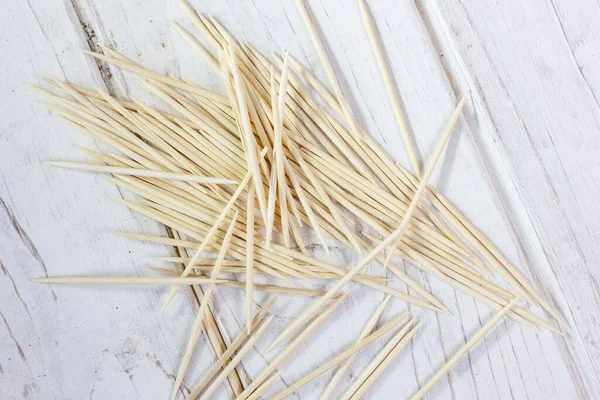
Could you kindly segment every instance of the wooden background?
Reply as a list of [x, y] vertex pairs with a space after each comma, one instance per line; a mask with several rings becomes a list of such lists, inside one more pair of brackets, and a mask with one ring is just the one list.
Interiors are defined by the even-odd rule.
[[[600, 246], [600, 104], [599, 40], [600, 6], [592, 0], [479, 1], [475, 0], [370, 0], [422, 159], [426, 162], [457, 99], [470, 89], [471, 101], [433, 181], [533, 280], [570, 323], [563, 337], [506, 320], [430, 392], [431, 399], [600, 399]], [[52, 75], [87, 87], [108, 89], [114, 95], [136, 97], [164, 109], [161, 103], [137, 87], [134, 76], [93, 60], [81, 51], [105, 43], [152, 70], [188, 78], [212, 90], [223, 91], [222, 82], [169, 25], [169, 18], [193, 29], [174, 1], [4, 0], [0, 14], [0, 342], [0, 399], [168, 399], [193, 319], [191, 302], [182, 291], [163, 314], [158, 313], [167, 291], [165, 287], [70, 287], [33, 284], [30, 279], [47, 275], [152, 275], [153, 257], [173, 255], [171, 248], [137, 242], [110, 234], [114, 230], [166, 235], [164, 227], [127, 209], [113, 198], [123, 195], [112, 184], [92, 174], [49, 168], [43, 160], [85, 160], [77, 146], [97, 146], [53, 117], [26, 84]], [[409, 166], [361, 20], [355, 0], [311, 0], [307, 1], [332, 53], [345, 90], [362, 124], [402, 165]], [[490, 308], [407, 265], [407, 271], [443, 301], [452, 315], [412, 310], [426, 325], [366, 397], [373, 399], [407, 398], [492, 315]], [[323, 77], [323, 70], [292, 1], [245, 0], [191, 1], [199, 10], [217, 17], [241, 41], [250, 41], [265, 54], [287, 50]], [[352, 343], [383, 296], [377, 292], [349, 284], [352, 296], [334, 321], [327, 322], [284, 367], [270, 395], [282, 389]], [[311, 300], [283, 296], [275, 305], [276, 324], [243, 364], [242, 373], [253, 376], [274, 356], [262, 350]], [[244, 323], [244, 291], [221, 288], [214, 308], [226, 337], [234, 337]], [[214, 357], [203, 336], [184, 386], [192, 386]], [[329, 260], [349, 269], [357, 260], [357, 254], [334, 244]], [[361, 370], [382, 343], [365, 350], [345, 375], [345, 387]], [[298, 399], [317, 398], [331, 374], [324, 375], [294, 395]], [[395, 299], [383, 318], [384, 322], [408, 309], [404, 303]], [[383, 275], [382, 266], [373, 263], [368, 272]], [[257, 308], [267, 298], [257, 293]], [[216, 397], [228, 397], [225, 385]], [[396, 280], [389, 284], [406, 291]]]

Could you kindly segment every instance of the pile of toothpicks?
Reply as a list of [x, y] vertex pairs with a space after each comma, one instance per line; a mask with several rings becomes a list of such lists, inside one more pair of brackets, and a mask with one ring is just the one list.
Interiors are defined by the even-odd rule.
[[[238, 400], [259, 398], [279, 376], [279, 370], [323, 321], [334, 318], [337, 307], [349, 296], [343, 289], [350, 280], [387, 294], [351, 346], [271, 398], [282, 399], [330, 369], [336, 369], [320, 398], [329, 399], [358, 352], [389, 332], [394, 334], [343, 394], [341, 399], [360, 399], [417, 333], [422, 325], [407, 312], [380, 326], [380, 316], [392, 300], [406, 302], [431, 312], [449, 312], [439, 300], [395, 264], [401, 259], [499, 311], [411, 399], [419, 399], [505, 316], [524, 324], [560, 332], [554, 325], [564, 323], [560, 315], [513, 264], [450, 202], [428, 182], [461, 116], [468, 94], [458, 102], [429, 161], [421, 168], [374, 22], [363, 0], [359, 2], [365, 28], [411, 163], [409, 169], [398, 164], [363, 130], [350, 109], [323, 44], [302, 0], [297, 0], [297, 7], [329, 80], [325, 85], [288, 53], [268, 59], [248, 43], [240, 44], [215, 19], [198, 13], [183, 0], [177, 2], [198, 31], [192, 34], [173, 21], [173, 26], [209, 66], [221, 74], [227, 90], [226, 95], [211, 92], [188, 81], [157, 73], [137, 64], [107, 46], [88, 55], [137, 74], [139, 84], [177, 112], [169, 115], [135, 100], [125, 100], [55, 79], [48, 79], [53, 91], [34, 87], [45, 99], [44, 104], [67, 124], [113, 150], [105, 153], [83, 149], [93, 160], [89, 163], [51, 162], [54, 166], [97, 172], [112, 183], [136, 195], [136, 201], [120, 200], [128, 207], [169, 227], [169, 238], [135, 233], [118, 233], [127, 237], [176, 247], [179, 256], [162, 258], [178, 268], [168, 269], [153, 268], [162, 277], [48, 277], [36, 281], [60, 284], [145, 284], [170, 286], [163, 309], [183, 287], [192, 289], [198, 309], [173, 387], [173, 399], [177, 398], [200, 336], [205, 331], [217, 359], [185, 398], [209, 399], [226, 381]], [[279, 294], [313, 297], [314, 301], [269, 345], [270, 363], [245, 386], [235, 369], [270, 326], [273, 316], [268, 312]], [[219, 285], [245, 290], [246, 300], [243, 308], [246, 324], [229, 344], [221, 333], [211, 303]], [[328, 263], [309, 255], [302, 234], [311, 228], [325, 252], [335, 239], [360, 253], [360, 262], [348, 269]], [[411, 289], [411, 294], [388, 287], [386, 279], [362, 273], [375, 259]], [[275, 293], [259, 312], [253, 315], [253, 298], [255, 290]], [[538, 316], [518, 303], [539, 305], [553, 321]], [[306, 282], [332, 281], [326, 291], [306, 288]], [[266, 276], [272, 284], [256, 284], [255, 275]], [[505, 281], [506, 289], [492, 282], [494, 274]], [[293, 285], [302, 280], [303, 288]]]

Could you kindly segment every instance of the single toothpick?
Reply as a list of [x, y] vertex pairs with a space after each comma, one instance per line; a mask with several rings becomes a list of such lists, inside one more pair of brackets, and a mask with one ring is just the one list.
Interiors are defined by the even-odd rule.
[[449, 360], [446, 363], [415, 395], [411, 397], [411, 400], [418, 400], [423, 398], [440, 379], [474, 347], [493, 329], [512, 308], [519, 300], [518, 298], [512, 301], [502, 309], [487, 323]]
[[[328, 400], [332, 395], [343, 376], [356, 356], [352, 356], [339, 366], [322, 395], [321, 394], [320, 400]], [[356, 343], [359, 343], [372, 332], [385, 308], [391, 299], [391, 295], [386, 295], [382, 303], [378, 307], [365, 326]]]
[[67, 168], [123, 175], [130, 175], [144, 177], [151, 177], [168, 180], [181, 181], [209, 184], [225, 184], [230, 185], [240, 183], [229, 179], [210, 177], [191, 175], [190, 174], [174, 173], [163, 171], [148, 170], [142, 169], [107, 166], [72, 162], [46, 162], [46, 164], [53, 166]]
[[419, 161], [415, 146], [407, 125], [399, 98], [394, 89], [394, 85], [391, 73], [388, 67], [382, 46], [378, 38], [375, 25], [371, 15], [365, 3], [365, 0], [359, 0], [359, 4], [364, 24], [379, 68], [382, 76], [388, 97], [391, 103], [394, 114], [405, 144], [408, 155], [415, 171], [416, 177], [421, 177]]
[[262, 370], [259, 374], [247, 388], [244, 392], [237, 397], [236, 400], [244, 400], [262, 384], [275, 370], [281, 363], [283, 363], [304, 340], [315, 331], [318, 326], [334, 311], [345, 298], [347, 296], [341, 296], [335, 300], [318, 316], [313, 320], [293, 342], [276, 357], [271, 362], [267, 367]]
[[394, 328], [398, 323], [407, 318], [410, 314], [406, 313], [397, 317], [376, 331], [372, 333], [359, 342], [349, 348], [336, 357], [324, 364], [283, 391], [275, 396], [273, 400], [279, 400], [284, 398], [324, 373], [337, 365], [341, 362], [348, 359], [353, 356], [359, 351]]
[[323, 65], [330, 82], [333, 87], [337, 100], [344, 113], [346, 121], [350, 126], [352, 132], [358, 140], [361, 136], [361, 132], [344, 96], [336, 74], [315, 26], [311, 19], [303, 0], [296, 0], [296, 5], [299, 12], [309, 33], [312, 42], [316, 49], [321, 62]]
[[193, 48], [206, 59], [208, 60], [210, 65], [218, 71], [220, 70], [220, 66], [218, 60], [201, 44], [186, 30], [174, 21], [170, 21], [171, 24], [186, 41]]
[[[222, 354], [212, 366], [206, 371], [201, 379], [192, 390], [188, 397], [190, 399], [196, 399], [208, 384], [210, 381], [218, 372], [230, 359], [243, 344], [250, 334], [243, 328], [234, 340], [233, 340], [231, 344]], [[279, 295], [275, 295], [269, 300], [255, 316], [252, 321], [253, 331], [258, 326], [267, 314], [273, 304]]]
[[[202, 325], [204, 314], [208, 306], [208, 302], [216, 288], [215, 284], [211, 284], [205, 292], [196, 317], [185, 352], [176, 377], [172, 396], [172, 400], [176, 398], [178, 392], [181, 385], [197, 342]], [[233, 229], [237, 221], [238, 216], [238, 212], [236, 212], [230, 224], [218, 255], [217, 261], [211, 275], [211, 279], [215, 279], [218, 275], [220, 270], [221, 264], [226, 254], [233, 233]]]
[[422, 322], [418, 324], [401, 339], [381, 363], [377, 366], [351, 398], [351, 400], [358, 400], [362, 398], [364, 394], [373, 384], [377, 379], [387, 368], [391, 363], [406, 346], [418, 331], [422, 325]]
[[253, 347], [258, 340], [270, 325], [274, 317], [272, 314], [253, 335], [249, 339], [229, 363], [206, 390], [200, 398], [200, 400], [209, 400], [214, 393], [226, 378], [230, 372], [232, 372], [235, 368]]
[[246, 211], [247, 215], [246, 226], [246, 306], [247, 328], [248, 335], [252, 328], [252, 321], [251, 314], [252, 316], [253, 293], [254, 288], [253, 284], [254, 262], [254, 237], [255, 233], [254, 214], [255, 209], [254, 204], [254, 188], [253, 183], [250, 183], [247, 198]]
[[216, 278], [196, 277], [188, 277], [182, 278], [178, 277], [166, 278], [134, 277], [76, 277], [66, 276], [64, 277], [46, 277], [33, 279], [31, 282], [51, 284], [67, 284], [90, 285], [170, 285], [174, 284], [181, 285], [214, 284], [220, 284], [228, 281]]
[[[403, 225], [407, 226], [413, 213], [416, 211], [418, 203], [420, 199], [427, 187], [428, 182], [436, 166], [438, 161], [441, 156], [452, 133], [464, 106], [468, 95], [468, 92], [460, 101], [450, 119], [439, 143], [435, 150], [416, 191], [406, 212], [401, 226]], [[385, 265], [388, 264], [403, 235], [404, 229], [402, 231], [394, 241], [386, 258]]]

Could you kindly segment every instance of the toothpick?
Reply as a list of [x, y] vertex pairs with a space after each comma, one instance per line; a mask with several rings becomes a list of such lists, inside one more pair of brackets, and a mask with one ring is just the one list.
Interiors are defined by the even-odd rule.
[[512, 301], [499, 312], [487, 323], [453, 356], [446, 363], [415, 395], [411, 397], [411, 400], [417, 400], [422, 399], [441, 378], [473, 348], [494, 328], [511, 309], [516, 304], [519, 299], [517, 298]]
[[163, 285], [176, 284], [180, 285], [215, 284], [220, 284], [226, 281], [222, 279], [201, 277], [171, 278], [130, 277], [84, 277], [67, 276], [63, 277], [46, 277], [33, 279], [31, 282], [53, 284], [67, 284], [90, 285]]
[[164, 83], [169, 85], [209, 99], [213, 101], [225, 104], [229, 103], [227, 98], [199, 87], [173, 78], [165, 75], [150, 71], [135, 64], [121, 60], [116, 58], [108, 57], [104, 55], [90, 51], [84, 51], [85, 53], [103, 61], [110, 63], [122, 68], [136, 73], [144, 77]]
[[418, 324], [401, 339], [389, 353], [385, 358], [364, 381], [360, 387], [351, 398], [352, 400], [356, 400], [360, 399], [379, 377], [406, 346], [422, 325], [422, 322]]
[[[230, 345], [210, 368], [204, 374], [200, 381], [196, 384], [188, 397], [190, 399], [196, 399], [202, 391], [218, 371], [223, 367], [249, 336], [248, 332], [243, 328]], [[275, 295], [269, 300], [255, 316], [252, 321], [253, 331], [259, 325], [279, 295]]]
[[421, 176], [418, 157], [415, 148], [414, 144], [407, 125], [399, 98], [394, 89], [394, 83], [383, 52], [382, 45], [378, 39], [374, 22], [366, 5], [364, 0], [359, 0], [359, 4], [363, 20], [375, 57], [376, 61], [381, 73], [389, 100], [390, 100], [395, 117], [403, 138], [409, 158], [415, 171], [417, 177]]
[[303, 341], [334, 311], [345, 298], [345, 296], [342, 296], [335, 300], [318, 316], [314, 319], [292, 343], [276, 357], [272, 360], [268, 366], [262, 370], [259, 374], [247, 388], [244, 392], [237, 397], [236, 400], [244, 400], [261, 385], [280, 364], [284, 362]]
[[195, 50], [208, 61], [210, 65], [218, 71], [220, 70], [220, 65], [216, 58], [202, 45], [186, 30], [174, 21], [170, 21], [171, 24], [193, 49]]
[[254, 188], [253, 183], [250, 183], [247, 198], [246, 243], [246, 305], [247, 327], [248, 335], [252, 328], [252, 321], [251, 317], [252, 313], [253, 295], [253, 287], [254, 255], [254, 237], [255, 233], [254, 218], [254, 213], [255, 209], [254, 202]]
[[209, 184], [228, 184], [226, 185], [238, 184], [238, 182], [227, 179], [183, 174], [167, 172], [132, 168], [125, 168], [109, 166], [105, 166], [72, 162], [46, 162], [46, 164], [53, 166], [66, 168], [100, 172], [123, 175], [130, 175], [146, 177], [153, 177], [161, 179]]
[[[438, 161], [442, 154], [458, 120], [468, 95], [468, 92], [460, 101], [455, 110], [444, 132], [440, 141], [437, 146], [418, 187], [414, 194], [410, 204], [404, 216], [401, 227], [399, 228], [400, 232], [397, 239], [394, 240], [386, 259], [384, 265], [388, 264], [410, 220], [414, 212], [423, 193], [427, 187], [427, 184], [433, 172]], [[404, 228], [400, 230], [403, 225]]]
[[312, 42], [316, 49], [320, 60], [324, 67], [327, 75], [332, 86], [338, 102], [343, 111], [347, 122], [350, 126], [352, 132], [358, 140], [360, 137], [360, 133], [356, 121], [349, 108], [336, 75], [333, 67], [330, 61], [324, 46], [312, 21], [304, 3], [303, 0], [296, 0], [297, 8], [302, 18], [311, 38]]
[[[320, 400], [328, 400], [333, 394], [338, 384], [353, 361], [357, 357], [354, 355], [349, 358], [341, 365], [339, 366], [322, 395], [321, 394]], [[356, 342], [358, 344], [370, 334], [376, 325], [387, 305], [391, 299], [391, 295], [386, 295], [382, 303], [378, 307], [375, 312], [368, 321], [363, 330], [360, 334]]]
[[[172, 400], [176, 398], [190, 361], [197, 342], [202, 325], [202, 321], [210, 299], [216, 287], [214, 284], [211, 284], [205, 292], [197, 314], [185, 352], [176, 376], [174, 387], [172, 395]], [[221, 263], [225, 256], [233, 233], [233, 229], [237, 221], [238, 213], [236, 212], [230, 224], [218, 255], [217, 261], [214, 269], [211, 274], [211, 279], [215, 279], [219, 274]]]
[[336, 357], [316, 369], [280, 393], [275, 396], [273, 400], [278, 400], [284, 398], [324, 373], [337, 365], [341, 362], [351, 357], [368, 345], [388, 332], [409, 316], [408, 313], [397, 317], [376, 331], [367, 336], [362, 340], [349, 348]]
[[185, 13], [192, 22], [197, 29], [202, 32], [206, 39], [210, 41], [212, 45], [218, 48], [221, 46], [209, 30], [197, 12], [188, 4], [186, 0], [177, 0], [178, 5]]
[[[238, 351], [236, 355], [223, 370], [206, 390], [200, 398], [200, 400], [209, 400], [214, 393], [225, 379], [229, 373], [235, 369], [235, 368], [253, 347], [255, 344], [271, 323], [274, 317], [272, 314], [253, 335], [249, 339], [243, 347]], [[248, 335], [250, 335], [250, 331], [248, 331]]]

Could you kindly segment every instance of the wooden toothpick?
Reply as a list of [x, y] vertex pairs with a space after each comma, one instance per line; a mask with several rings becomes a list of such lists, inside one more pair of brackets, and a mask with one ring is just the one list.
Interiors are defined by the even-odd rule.
[[365, 347], [388, 332], [409, 316], [408, 313], [397, 317], [376, 331], [372, 333], [359, 342], [349, 348], [336, 357], [321, 366], [292, 385], [291, 385], [285, 390], [275, 396], [274, 400], [278, 400], [284, 398], [324, 373], [337, 365], [341, 362], [348, 359]]
[[418, 203], [426, 188], [429, 180], [433, 172], [438, 161], [442, 154], [458, 120], [468, 95], [468, 92], [460, 101], [457, 106], [448, 123], [440, 141], [437, 146], [417, 189], [405, 214], [401, 225], [395, 233], [398, 232], [397, 237], [393, 242], [385, 261], [385, 265], [388, 264], [411, 218], [413, 213], [416, 211]]
[[[216, 288], [215, 284], [211, 284], [205, 292], [197, 314], [196, 319], [192, 328], [189, 341], [177, 374], [172, 395], [172, 400], [176, 398], [178, 392], [190, 361], [197, 342], [202, 325], [204, 314], [208, 306], [208, 302]], [[233, 234], [233, 229], [237, 221], [238, 213], [236, 212], [230, 224], [220, 250], [215, 267], [211, 274], [211, 279], [214, 279], [219, 273], [222, 261], [226, 255], [230, 240]]]
[[254, 237], [255, 233], [254, 214], [255, 209], [254, 204], [254, 188], [253, 183], [250, 183], [247, 198], [246, 242], [246, 307], [247, 329], [249, 335], [252, 328], [252, 321], [251, 314], [252, 316], [253, 293], [254, 288], [253, 284], [254, 276], [253, 278], [254, 268]]
[[[230, 345], [210, 368], [204, 374], [200, 381], [196, 384], [188, 397], [192, 399], [196, 399], [209, 382], [230, 359], [245, 341], [249, 337], [249, 333], [243, 328]], [[275, 295], [269, 300], [255, 316], [252, 321], [252, 326], [256, 329], [264, 318], [279, 295]]]
[[[357, 355], [354, 355], [347, 359], [343, 364], [339, 366], [322, 395], [321, 394], [320, 400], [328, 400], [332, 395], [345, 372], [350, 366], [350, 365]], [[356, 343], [359, 343], [372, 332], [385, 308], [391, 299], [391, 295], [387, 295], [366, 324]]]
[[283, 361], [285, 361], [302, 342], [330, 315], [345, 298], [345, 296], [341, 296], [335, 300], [318, 316], [313, 320], [293, 342], [276, 357], [270, 363], [266, 368], [264, 368], [243, 393], [238, 396], [235, 400], [244, 400], [266, 380]]
[[487, 323], [439, 370], [415, 395], [411, 397], [411, 400], [419, 400], [423, 398], [440, 379], [474, 347], [490, 332], [511, 309], [518, 301], [518, 298], [512, 301], [499, 312]]
[[402, 338], [379, 365], [373, 371], [354, 394], [351, 398], [353, 400], [361, 399], [366, 391], [370, 388], [377, 379], [386, 369], [391, 363], [406, 346], [422, 325], [422, 322], [418, 324]]
[[199, 176], [187, 174], [174, 173], [163, 171], [159, 171], [131, 168], [116, 167], [72, 162], [46, 162], [46, 164], [53, 166], [67, 168], [123, 175], [129, 175], [145, 177], [152, 177], [169, 180], [201, 183], [210, 184], [228, 184], [226, 185], [238, 184], [238, 182], [227, 179], [212, 177]]
[[400, 129], [409, 158], [415, 171], [417, 177], [421, 176], [419, 161], [415, 146], [407, 125], [399, 98], [394, 89], [394, 83], [384, 55], [382, 45], [378, 39], [375, 24], [365, 3], [365, 0], [359, 0], [360, 9], [365, 27], [379, 68], [384, 81], [385, 88], [389, 99], [398, 125]]

